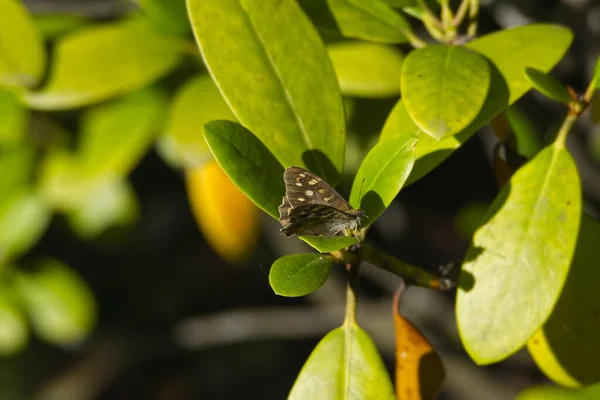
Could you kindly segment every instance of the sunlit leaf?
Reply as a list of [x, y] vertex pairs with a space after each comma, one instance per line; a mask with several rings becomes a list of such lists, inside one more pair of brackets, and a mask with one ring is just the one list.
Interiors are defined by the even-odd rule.
[[13, 191], [28, 184], [32, 177], [36, 159], [35, 149], [28, 147], [19, 147], [19, 148], [8, 150], [0, 153], [0, 199], [7, 196]]
[[96, 320], [96, 306], [92, 293], [83, 280], [70, 268], [61, 262], [51, 259], [46, 259], [39, 262], [37, 270], [30, 272], [19, 272], [16, 276], [16, 287], [24, 304], [35, 331], [42, 338], [50, 343], [67, 345], [79, 342], [86, 338], [94, 327]]
[[414, 121], [424, 132], [439, 140], [445, 137], [456, 134], [468, 126], [476, 117], [484, 104], [490, 83], [490, 73], [488, 62], [476, 52], [462, 46], [434, 45], [413, 51], [407, 56], [402, 70], [401, 89], [404, 105]]
[[3, 284], [0, 288], [0, 355], [7, 356], [15, 354], [21, 351], [29, 343], [30, 334], [27, 320], [11, 287]]
[[390, 46], [371, 43], [353, 42], [332, 44], [327, 48], [342, 90], [343, 95], [363, 97], [385, 97], [398, 95], [400, 90], [399, 80], [403, 59], [402, 53]]
[[356, 208], [364, 208], [366, 217], [361, 224], [367, 226], [374, 222], [392, 202], [403, 186], [410, 173], [414, 163], [414, 148], [416, 140], [406, 142], [398, 139], [380, 140], [367, 155], [363, 161], [354, 179], [349, 202]]
[[279, 258], [272, 266], [269, 275], [269, 281], [272, 288], [275, 293], [282, 296], [293, 297], [303, 296], [312, 292], [320, 288], [328, 278], [334, 264], [334, 257], [320, 254], [293, 254]]
[[576, 242], [581, 211], [581, 190], [577, 170], [572, 158], [566, 149], [557, 143], [546, 148], [527, 164], [515, 173], [491, 206], [486, 216], [487, 221], [476, 233], [464, 261], [457, 298], [457, 320], [462, 342], [470, 355], [478, 364], [487, 364], [507, 357], [522, 347], [547, 319], [557, 301], [568, 273]]
[[304, 241], [311, 246], [317, 250], [322, 253], [327, 253], [342, 249], [353, 245], [358, 243], [358, 239], [354, 237], [338, 236], [329, 237], [321, 236], [301, 236], [300, 239]]
[[528, 342], [529, 351], [539, 367], [550, 379], [563, 386], [578, 386], [600, 382], [600, 348], [597, 341], [600, 336], [600, 298], [597, 294], [597, 283], [600, 278], [600, 269], [597, 264], [600, 257], [600, 248], [597, 243], [600, 238], [600, 223], [583, 214], [577, 245], [568, 277], [559, 299], [549, 318], [543, 326]]
[[70, 14], [40, 14], [38, 15], [34, 15], [34, 22], [41, 35], [47, 40], [54, 39], [86, 24], [89, 21], [84, 17], [80, 15]]
[[7, 147], [11, 147], [19, 144], [23, 141], [26, 131], [27, 113], [25, 109], [19, 104], [17, 96], [13, 93], [7, 90], [0, 89], [0, 149]]
[[374, 344], [368, 335], [358, 326], [352, 323], [348, 323], [328, 333], [319, 343], [313, 351], [299, 374], [288, 398], [292, 400], [317, 399], [327, 399], [336, 400], [356, 398], [389, 400], [394, 399], [394, 389], [382, 360]]
[[167, 73], [178, 64], [184, 46], [179, 40], [159, 34], [150, 27], [147, 22], [140, 19], [134, 19], [116, 23], [108, 23], [79, 30], [63, 37], [57, 43], [53, 64], [48, 82], [39, 92], [26, 93], [23, 98], [26, 104], [34, 109], [53, 110], [68, 109], [87, 105], [98, 102], [139, 89]]
[[38, 83], [45, 67], [45, 52], [40, 35], [22, 2], [17, 0], [4, 0], [0, 5], [0, 47], [1, 51], [0, 64], [0, 86], [17, 87], [31, 87]]
[[233, 114], [223, 99], [221, 94], [209, 75], [200, 75], [189, 80], [180, 88], [170, 107], [165, 133], [159, 139], [159, 148], [162, 155], [174, 165], [193, 167], [199, 166], [213, 158], [204, 139], [203, 130], [204, 124], [210, 121], [219, 119], [235, 121]]
[[253, 132], [285, 167], [293, 165], [307, 167], [332, 184], [336, 184], [343, 167], [345, 132], [344, 110], [336, 77], [325, 48], [314, 28], [295, 1], [263, 0], [188, 0], [188, 7], [195, 35], [207, 66], [233, 112], [241, 124]]
[[217, 253], [224, 259], [233, 263], [238, 263], [247, 260], [255, 246], [257, 240], [260, 234], [258, 209], [230, 180], [215, 160], [204, 165], [186, 171], [186, 184], [190, 205], [199, 226], [206, 240]]
[[570, 103], [572, 99], [566, 87], [554, 77], [547, 73], [538, 70], [534, 68], [529, 67], [525, 69], [525, 71], [527, 77], [535, 89], [536, 89], [547, 97], [559, 102], [566, 104]]

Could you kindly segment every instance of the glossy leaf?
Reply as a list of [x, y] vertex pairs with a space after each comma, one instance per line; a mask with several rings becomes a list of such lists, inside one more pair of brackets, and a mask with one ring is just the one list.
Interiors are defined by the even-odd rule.
[[299, 374], [288, 398], [292, 400], [317, 399], [327, 399], [336, 400], [356, 398], [390, 400], [394, 399], [394, 389], [382, 360], [374, 344], [368, 335], [356, 324], [347, 324], [330, 332], [322, 339], [313, 351]]
[[600, 278], [600, 269], [598, 265], [600, 250], [598, 243], [600, 236], [600, 224], [584, 213], [582, 220], [573, 261], [566, 282], [559, 299], [550, 316], [543, 326], [528, 342], [529, 351], [539, 367], [550, 379], [563, 386], [577, 386], [600, 382], [600, 348], [597, 341], [600, 336], [600, 298], [597, 294], [597, 283]]
[[422, 399], [434, 399], [442, 386], [445, 376], [444, 366], [438, 354], [426, 338], [410, 320], [399, 313], [399, 303], [395, 300], [393, 309], [395, 333], [396, 353], [395, 378], [397, 399], [417, 400]]
[[0, 87], [30, 87], [37, 84], [45, 68], [45, 52], [40, 35], [22, 2], [17, 0], [4, 0], [0, 5], [0, 48], [2, 52], [0, 59]]
[[0, 289], [0, 355], [5, 356], [13, 355], [21, 351], [29, 343], [30, 334], [27, 320], [23, 313], [23, 310], [20, 308], [18, 299], [11, 287], [4, 285]]
[[581, 190], [577, 170], [572, 158], [564, 147], [555, 144], [546, 148], [516, 173], [495, 200], [486, 216], [487, 221], [476, 233], [464, 260], [457, 298], [457, 321], [462, 341], [468, 353], [479, 364], [487, 364], [507, 357], [522, 347], [547, 319], [557, 301], [568, 273], [576, 242], [581, 211]]
[[38, 195], [28, 188], [24, 187], [20, 187], [5, 194], [0, 198], [0, 265], [21, 255], [37, 242], [46, 229], [50, 220], [51, 213], [47, 206]]
[[83, 115], [82, 135], [79, 141], [79, 147], [75, 155], [77, 163], [83, 174], [90, 176], [109, 174], [120, 176], [125, 176], [131, 171], [150, 147], [158, 128], [158, 122], [162, 120], [165, 98], [160, 92], [152, 89], [145, 89], [133, 93], [116, 101], [90, 109]]
[[336, 184], [343, 167], [345, 132], [344, 110], [337, 81], [325, 48], [314, 28], [295, 1], [263, 0], [188, 0], [188, 7], [195, 35], [209, 70], [239, 122], [253, 132], [285, 167], [293, 165], [307, 167], [332, 184]]
[[329, 276], [334, 264], [334, 259], [332, 256], [317, 254], [293, 254], [279, 258], [272, 266], [269, 275], [269, 282], [274, 292], [279, 295], [289, 297], [296, 297], [306, 295], [320, 288], [325, 282]]
[[182, 43], [175, 39], [163, 36], [156, 32], [141, 18], [118, 23], [109, 23], [79, 30], [62, 38], [58, 41], [48, 83], [40, 91], [25, 94], [23, 99], [27, 105], [35, 109], [52, 110], [60, 110], [84, 106], [112, 98], [135, 90], [147, 85], [168, 72], [176, 66], [180, 59], [183, 47]]
[[317, 250], [322, 253], [327, 253], [339, 250], [353, 245], [358, 243], [358, 239], [354, 237], [338, 236], [331, 237], [319, 236], [301, 236], [300, 239], [304, 241], [311, 246]]
[[162, 155], [171, 163], [177, 166], [197, 167], [210, 160], [212, 156], [204, 138], [203, 131], [204, 124], [210, 121], [219, 119], [235, 121], [235, 117], [224, 100], [221, 94], [209, 75], [199, 75], [186, 82], [178, 91], [170, 107], [165, 133], [159, 139], [159, 149]]
[[410, 173], [414, 163], [414, 148], [416, 140], [406, 142], [400, 139], [391, 139], [378, 142], [364, 159], [354, 179], [350, 197], [350, 203], [353, 207], [365, 210], [365, 214], [368, 218], [363, 219], [362, 225], [366, 227], [373, 223], [391, 203], [403, 186]]
[[77, 29], [89, 22], [85, 17], [73, 14], [41, 14], [34, 16], [34, 22], [42, 37], [47, 40], [51, 40]]
[[102, 233], [111, 226], [120, 225], [129, 225], [135, 221], [139, 213], [139, 206], [132, 187], [128, 182], [120, 180], [108, 179], [96, 182], [98, 183], [91, 187], [87, 193], [85, 198], [74, 207], [68, 214], [68, 220], [71, 228], [80, 236], [86, 239], [93, 239]]
[[535, 89], [536, 89], [547, 97], [559, 102], [566, 104], [570, 103], [572, 99], [566, 87], [555, 78], [547, 73], [537, 70], [538, 69], [527, 67], [525, 71], [527, 77]]
[[187, 16], [186, 0], [137, 0], [143, 12], [161, 32], [169, 33], [179, 35], [186, 35], [191, 32], [190, 22]]
[[417, 136], [419, 140], [415, 148], [416, 154], [416, 163], [406, 184], [411, 184], [424, 176], [440, 164], [476, 132], [480, 128], [491, 120], [496, 115], [523, 95], [531, 86], [524, 73], [524, 69], [528, 66], [544, 71], [549, 71], [560, 59], [570, 45], [572, 38], [571, 32], [564, 27], [542, 24], [533, 24], [503, 31], [484, 36], [471, 42], [467, 46], [485, 56], [492, 64], [490, 88], [485, 102], [475, 120], [457, 135], [438, 141], [421, 131], [414, 123], [409, 123], [410, 118], [401, 100], [396, 106], [390, 115], [381, 137], [403, 136], [407, 141]]
[[551, 386], [547, 385], [542, 386], [542, 385], [527, 389], [520, 393], [516, 398], [516, 400], [595, 400], [600, 398], [600, 384], [590, 385], [576, 390]]
[[81, 341], [89, 335], [96, 322], [96, 307], [92, 293], [83, 280], [70, 268], [61, 262], [51, 259], [46, 259], [39, 262], [38, 269], [33, 272], [19, 272], [16, 277], [16, 287], [26, 308], [35, 331], [43, 339], [54, 344], [73, 344]]
[[403, 59], [403, 54], [390, 46], [370, 43], [350, 42], [332, 44], [327, 48], [339, 82], [342, 93], [349, 96], [368, 97], [379, 97], [398, 96], [400, 89], [398, 81], [401, 71]]
[[215, 158], [229, 179], [256, 205], [274, 218], [279, 219], [278, 208], [285, 193], [283, 178], [284, 169], [270, 152], [251, 131], [234, 122], [221, 120], [210, 122], [204, 125], [204, 134], [209, 147]]
[[186, 186], [191, 209], [200, 228], [206, 240], [220, 257], [232, 263], [239, 263], [247, 260], [254, 248], [260, 234], [259, 215], [258, 208], [234, 185], [223, 171], [216, 161], [212, 160], [204, 165], [186, 171]]
[[367, 1], [359, 0], [327, 0], [327, 3], [340, 31], [344, 36], [377, 42], [388, 43], [402, 43], [407, 41], [405, 34], [411, 31], [410, 26], [403, 16], [395, 11], [383, 1], [379, 0], [371, 0]]
[[27, 113], [25, 109], [19, 104], [17, 96], [13, 93], [7, 90], [0, 89], [0, 149], [8, 147], [12, 147], [21, 143], [25, 137], [26, 131]]
[[456, 134], [468, 126], [476, 117], [484, 104], [490, 83], [490, 71], [487, 61], [477, 53], [467, 48], [461, 46], [439, 45], [432, 45], [413, 51], [407, 56], [402, 70], [401, 83], [402, 96], [406, 109], [420, 129], [438, 140]]

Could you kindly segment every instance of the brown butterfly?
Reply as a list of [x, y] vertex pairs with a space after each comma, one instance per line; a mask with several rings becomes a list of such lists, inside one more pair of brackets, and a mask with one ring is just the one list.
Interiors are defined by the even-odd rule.
[[280, 222], [283, 228], [279, 231], [287, 237], [297, 235], [334, 236], [343, 231], [352, 233], [357, 237], [361, 219], [364, 215], [364, 211], [360, 209], [356, 210], [326, 182], [316, 175], [302, 168], [293, 166], [286, 169], [284, 173], [284, 180], [287, 194], [283, 198], [283, 203], [279, 206]]

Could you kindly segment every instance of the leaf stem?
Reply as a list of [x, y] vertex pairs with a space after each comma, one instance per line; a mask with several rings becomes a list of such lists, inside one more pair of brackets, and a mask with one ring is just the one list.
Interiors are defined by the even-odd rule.
[[359, 281], [360, 260], [346, 264], [346, 268], [348, 280], [346, 294], [346, 304], [344, 325], [351, 326], [356, 323], [356, 316], [357, 304]]
[[460, 25], [463, 21], [465, 17], [470, 4], [470, 0], [462, 0], [457, 12], [454, 17], [452, 24], [456, 27], [460, 26]]
[[476, 37], [478, 28], [477, 21], [479, 9], [479, 0], [470, 0], [469, 15], [469, 24], [467, 32], [467, 36], [472, 39]]
[[388, 254], [374, 247], [366, 242], [362, 243], [361, 253], [363, 260], [403, 278], [406, 283], [432, 289], [448, 290], [456, 285], [448, 278], [442, 278], [428, 272], [419, 267], [403, 262]]
[[570, 110], [567, 116], [560, 127], [555, 140], [555, 145], [559, 147], [565, 147], [566, 138], [575, 121], [577, 120], [578, 115]]

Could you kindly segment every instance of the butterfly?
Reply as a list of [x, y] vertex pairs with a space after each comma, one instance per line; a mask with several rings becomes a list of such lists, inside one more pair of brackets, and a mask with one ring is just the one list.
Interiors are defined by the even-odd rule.
[[351, 232], [356, 235], [360, 226], [360, 222], [364, 215], [364, 211], [360, 209], [356, 210], [326, 182], [316, 175], [300, 167], [291, 166], [285, 170], [284, 175], [286, 194], [283, 198], [283, 202], [278, 208], [280, 215], [279, 221], [283, 227], [280, 232], [287, 237], [298, 235], [323, 235], [329, 237], [334, 236], [341, 232]]

